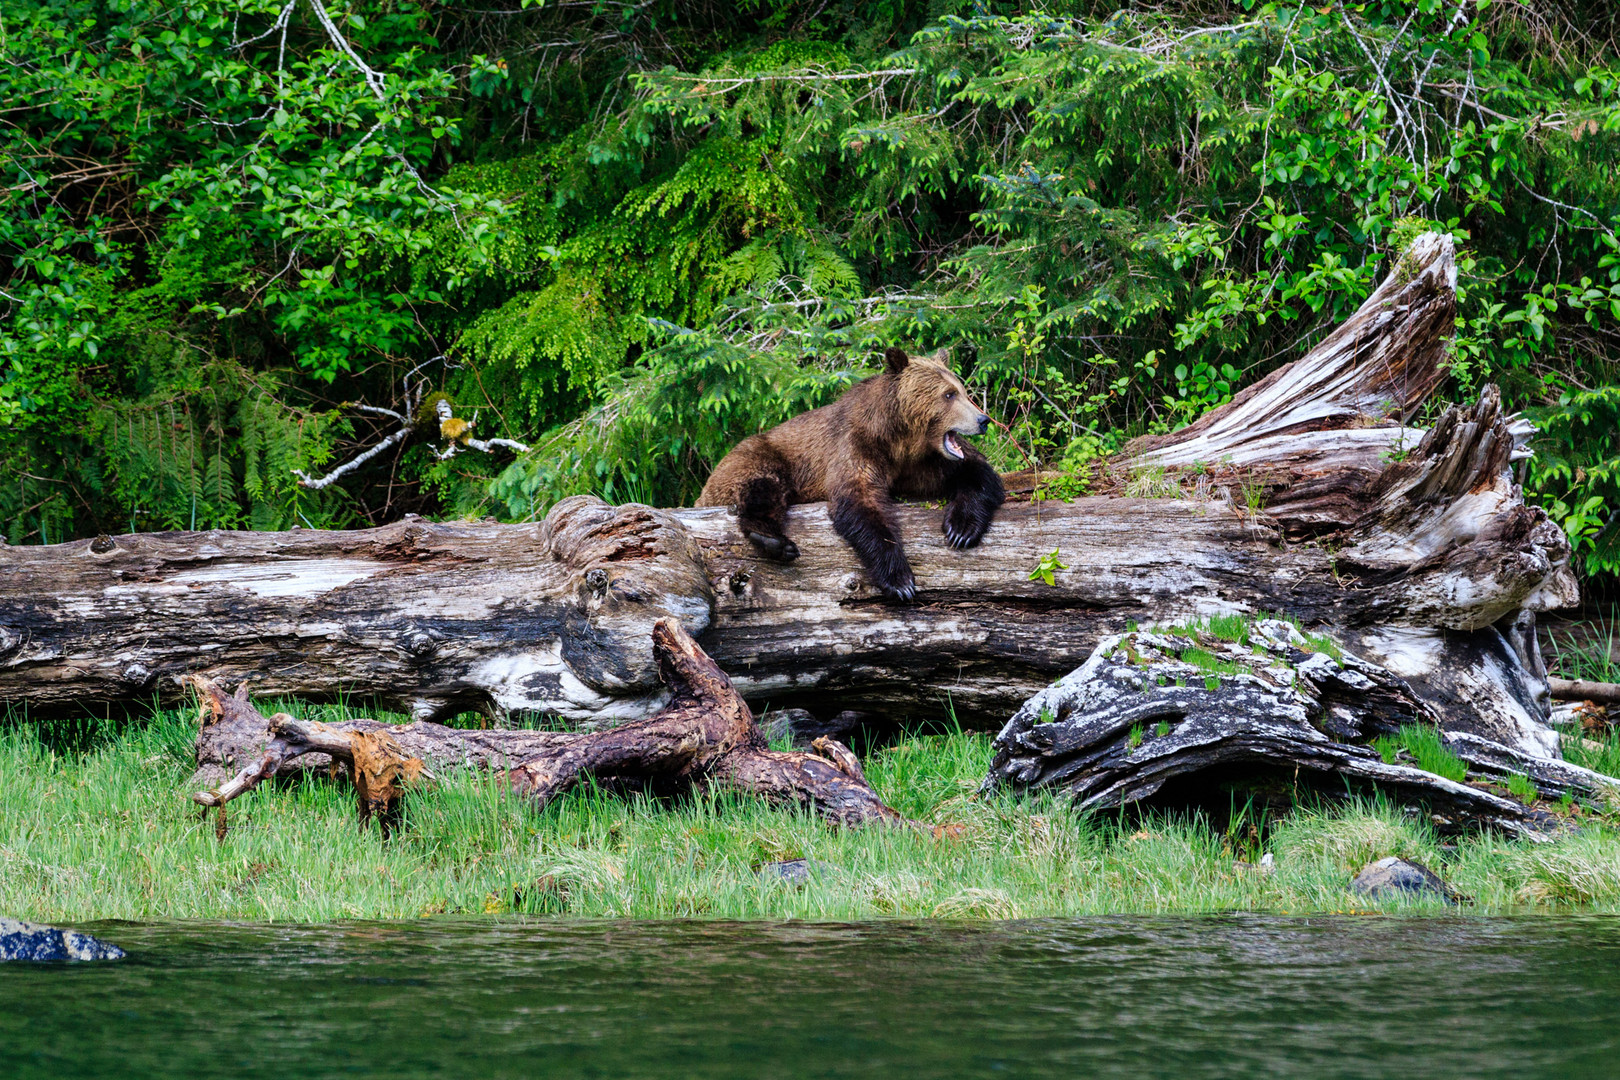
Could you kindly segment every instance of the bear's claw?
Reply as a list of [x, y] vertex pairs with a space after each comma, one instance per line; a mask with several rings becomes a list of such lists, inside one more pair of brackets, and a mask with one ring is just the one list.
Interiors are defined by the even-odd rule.
[[917, 591], [915, 579], [908, 566], [893, 574], [891, 580], [883, 580], [883, 575], [874, 575], [874, 583], [880, 591], [895, 599], [909, 601], [915, 599]]
[[948, 543], [954, 548], [959, 549], [969, 548], [977, 544], [987, 531], [990, 523], [988, 514], [981, 522], [971, 508], [959, 506], [953, 504], [945, 516], [943, 531]]

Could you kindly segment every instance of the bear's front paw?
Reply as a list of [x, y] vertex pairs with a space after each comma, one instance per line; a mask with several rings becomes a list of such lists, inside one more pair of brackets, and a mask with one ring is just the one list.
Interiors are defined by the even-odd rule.
[[904, 601], [910, 601], [916, 597], [916, 584], [914, 576], [909, 566], [903, 564], [885, 573], [874, 574], [874, 584], [884, 593], [894, 598]]
[[948, 543], [954, 548], [965, 549], [976, 545], [982, 538], [990, 526], [991, 515], [973, 502], [952, 502], [948, 508], [944, 519], [943, 530]]
[[746, 533], [750, 541], [765, 555], [777, 561], [786, 563], [796, 560], [800, 554], [799, 550], [793, 542], [785, 537], [773, 536], [755, 531]]

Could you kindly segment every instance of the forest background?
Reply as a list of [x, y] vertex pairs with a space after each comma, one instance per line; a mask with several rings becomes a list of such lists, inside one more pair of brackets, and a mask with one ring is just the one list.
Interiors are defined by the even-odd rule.
[[[1467, 398], [1490, 380], [1542, 426], [1525, 488], [1569, 533], [1590, 588], [1613, 595], [1620, 545], [1620, 15], [1610, 3], [1432, 0], [1294, 4], [1192, 0], [1151, 5], [659, 0], [482, 0], [484, 7], [420, 0], [0, 1], [0, 531], [14, 545], [139, 530], [366, 526], [412, 513], [530, 519], [570, 492], [669, 505], [691, 502], [712, 464], [742, 436], [830, 399], [868, 372], [881, 346], [947, 347], [1002, 425], [983, 443], [1003, 468], [1055, 463], [1084, 491], [1087, 463], [1138, 435], [1178, 427], [1294, 357], [1357, 307], [1412, 235], [1434, 227], [1458, 239], [1461, 305], [1442, 400]], [[481, 437], [509, 436], [533, 449], [450, 455], [436, 418], [328, 488], [298, 486], [400, 428], [362, 405], [429, 412], [441, 393]]]

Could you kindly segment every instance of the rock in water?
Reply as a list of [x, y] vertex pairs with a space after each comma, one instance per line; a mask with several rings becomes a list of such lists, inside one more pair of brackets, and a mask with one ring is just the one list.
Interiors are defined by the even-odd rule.
[[91, 936], [76, 931], [41, 925], [0, 917], [0, 961], [116, 960], [126, 956], [122, 949]]
[[1360, 871], [1351, 884], [1351, 891], [1371, 899], [1434, 896], [1454, 904], [1464, 899], [1441, 878], [1422, 865], [1396, 857], [1387, 857], [1369, 864]]

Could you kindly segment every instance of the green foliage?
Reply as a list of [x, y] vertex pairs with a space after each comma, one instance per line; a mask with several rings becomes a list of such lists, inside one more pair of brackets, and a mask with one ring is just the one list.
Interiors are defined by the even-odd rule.
[[1055, 548], [1050, 552], [1042, 555], [1036, 566], [1028, 576], [1028, 580], [1044, 582], [1047, 586], [1056, 586], [1056, 572], [1068, 569], [1067, 565], [1060, 561], [1060, 548]]
[[1552, 517], [1561, 524], [1587, 572], [1620, 572], [1620, 489], [1620, 384], [1562, 392], [1554, 404], [1529, 410], [1541, 431], [1537, 444], [1537, 456], [1530, 461], [1531, 485]]
[[1116, 432], [1104, 437], [1084, 432], [1071, 441], [1056, 464], [1056, 474], [1043, 474], [1034, 496], [1038, 499], [1056, 499], [1068, 501], [1088, 494], [1091, 486], [1093, 463], [1100, 461], [1122, 449], [1123, 441]]
[[[625, 7], [524, 4], [507, 13], [431, 1], [155, 6], [120, 0], [22, 1], [7, 10], [0, 124], [0, 453], [15, 481], [0, 497], [6, 535], [29, 541], [126, 526], [150, 489], [155, 521], [216, 524], [384, 518], [406, 509], [532, 516], [566, 493], [683, 502], [736, 439], [841, 391], [884, 345], [948, 346], [1002, 428], [984, 444], [997, 465], [1058, 464], [1043, 497], [1084, 495], [1093, 462], [1139, 434], [1172, 430], [1260, 379], [1353, 310], [1421, 230], [1449, 231], [1459, 242], [1459, 321], [1444, 395], [1471, 395], [1489, 380], [1542, 425], [1526, 488], [1567, 531], [1588, 574], [1620, 566], [1616, 325], [1620, 325], [1620, 74], [1612, 12], [1595, 5], [1550, 8], [1408, 0], [1317, 8], [1267, 3], [805, 6], [778, 0], [719, 8], [669, 0]], [[418, 445], [359, 470], [325, 501], [299, 499], [289, 469], [328, 466], [380, 437], [347, 403], [393, 406], [413, 370], [497, 432], [536, 447], [516, 463], [469, 454], [438, 463]], [[213, 442], [212, 457], [110, 441], [115, 419], [184, 399], [179, 444]], [[242, 416], [249, 399], [274, 416], [278, 459], [247, 463], [271, 437]], [[190, 403], [218, 374], [219, 402]], [[1175, 495], [1139, 476], [1145, 494]]]
[[613, 501], [666, 502], [696, 497], [711, 465], [741, 438], [836, 398], [861, 372], [819, 369], [755, 355], [711, 335], [665, 326], [673, 340], [648, 354], [646, 364], [613, 379], [602, 404], [546, 436], [532, 454], [512, 465], [494, 481], [491, 491], [511, 517], [521, 519], [540, 515], [557, 497], [586, 491]]
[[1372, 744], [1386, 764], [1394, 764], [1403, 752], [1411, 757], [1417, 768], [1456, 782], [1463, 782], [1467, 776], [1467, 768], [1463, 761], [1446, 748], [1438, 730], [1429, 725], [1413, 724], [1404, 726], [1397, 734], [1380, 736]]

